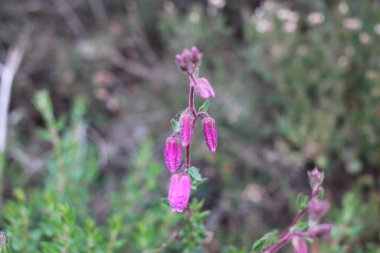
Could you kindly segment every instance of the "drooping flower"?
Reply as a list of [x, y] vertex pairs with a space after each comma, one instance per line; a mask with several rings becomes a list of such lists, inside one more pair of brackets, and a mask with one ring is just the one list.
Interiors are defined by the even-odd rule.
[[181, 116], [180, 121], [180, 133], [182, 144], [183, 148], [184, 147], [188, 146], [191, 141], [192, 136], [193, 132], [193, 117], [187, 112], [186, 112]]
[[190, 196], [191, 190], [191, 180], [188, 174], [184, 173], [177, 173], [179, 174], [174, 174], [171, 178], [169, 189], [168, 198], [168, 200], [173, 212], [183, 212], [183, 210], [187, 207]]
[[215, 97], [215, 93], [211, 85], [206, 78], [196, 78], [196, 83], [191, 85], [194, 85], [194, 92], [199, 96], [204, 99], [208, 99], [211, 97]]
[[332, 224], [326, 223], [327, 224], [322, 224], [318, 225], [314, 228], [312, 229], [308, 232], [310, 237], [314, 237], [319, 238], [326, 235], [330, 234], [330, 233], [332, 229]]
[[212, 153], [213, 153], [216, 151], [217, 145], [217, 133], [215, 121], [212, 117], [208, 116], [202, 120], [203, 130], [205, 142], [206, 142], [207, 146]]
[[166, 141], [164, 151], [165, 162], [167, 167], [171, 173], [174, 173], [178, 168], [181, 162], [182, 152], [180, 144], [178, 139], [174, 137], [169, 137]]
[[295, 251], [293, 252], [298, 253], [308, 253], [308, 251], [307, 244], [303, 238], [299, 237], [294, 237], [292, 240], [292, 244], [294, 248]]

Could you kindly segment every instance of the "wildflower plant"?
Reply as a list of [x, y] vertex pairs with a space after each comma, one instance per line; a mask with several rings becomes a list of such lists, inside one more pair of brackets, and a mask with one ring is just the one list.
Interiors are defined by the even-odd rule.
[[[181, 113], [179, 119], [172, 119], [172, 124], [173, 132], [166, 141], [164, 150], [165, 162], [168, 169], [172, 174], [169, 188], [168, 199], [171, 209], [175, 212], [183, 212], [188, 206], [192, 186], [194, 187], [204, 181], [198, 169], [191, 165], [191, 143], [195, 126], [198, 120], [202, 119], [202, 123], [205, 142], [209, 150], [214, 153], [217, 147], [217, 134], [215, 121], [207, 112], [209, 102], [208, 99], [216, 96], [213, 88], [207, 79], [199, 76], [199, 67], [201, 63], [202, 55], [194, 45], [191, 49], [185, 48], [182, 53], [176, 55], [176, 61], [178, 66], [187, 76], [189, 80], [189, 90], [188, 105], [185, 110]], [[194, 100], [195, 94], [204, 99], [206, 101], [196, 111]], [[182, 164], [182, 147], [185, 151], [185, 156], [184, 161]]]
[[[315, 240], [331, 233], [332, 224], [326, 223], [320, 223], [321, 219], [325, 216], [330, 207], [329, 201], [323, 200], [324, 192], [322, 185], [324, 178], [324, 173], [315, 168], [308, 173], [311, 189], [311, 195], [310, 197], [299, 194], [296, 201], [299, 211], [298, 213], [290, 225], [284, 232], [279, 235], [278, 234], [277, 230], [271, 231], [263, 236], [252, 245], [252, 253], [274, 253], [291, 241], [295, 253], [308, 253], [308, 248], [307, 241], [313, 242]], [[302, 219], [307, 215], [307, 220]]]

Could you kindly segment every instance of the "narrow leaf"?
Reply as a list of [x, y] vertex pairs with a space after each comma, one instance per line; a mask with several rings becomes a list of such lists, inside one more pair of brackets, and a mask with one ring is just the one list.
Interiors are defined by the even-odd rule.
[[205, 100], [205, 102], [199, 107], [198, 112], [207, 112], [209, 105], [209, 100]]
[[197, 168], [192, 166], [193, 167], [191, 167], [187, 170], [187, 174], [191, 177], [192, 180], [197, 181], [202, 181], [203, 179]]
[[173, 119], [171, 119], [171, 122], [172, 128], [174, 132], [178, 132], [179, 130], [179, 122], [177, 120]]

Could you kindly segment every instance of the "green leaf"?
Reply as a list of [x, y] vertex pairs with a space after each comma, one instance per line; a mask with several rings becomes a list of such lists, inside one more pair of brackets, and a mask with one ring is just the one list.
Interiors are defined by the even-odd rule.
[[198, 181], [203, 181], [203, 179], [197, 168], [192, 166], [193, 167], [191, 167], [186, 171], [189, 176], [190, 176], [192, 180], [197, 182]]
[[320, 191], [317, 197], [319, 199], [317, 200], [322, 200], [324, 197], [324, 188], [322, 187], [320, 187]]
[[253, 252], [256, 253], [260, 252], [264, 247], [265, 245], [266, 240], [263, 238], [262, 238], [258, 240], [253, 244], [252, 249]]
[[168, 199], [163, 197], [164, 198], [161, 198], [162, 203], [167, 204], [165, 205], [170, 206]]
[[207, 112], [209, 105], [209, 100], [205, 100], [205, 102], [199, 107], [198, 112]]
[[199, 69], [198, 67], [194, 73], [194, 77], [197, 78], [199, 77]]
[[297, 231], [303, 231], [307, 230], [308, 226], [308, 222], [301, 221], [299, 222], [290, 228], [291, 233], [292, 232]]
[[304, 209], [307, 205], [309, 200], [309, 197], [308, 196], [304, 196], [301, 192], [300, 194], [298, 194], [296, 201], [296, 205], [299, 210], [300, 210]]
[[60, 119], [56, 121], [56, 127], [58, 131], [62, 131], [64, 128], [66, 124], [66, 117], [64, 116], [60, 118], [58, 118]]
[[178, 121], [174, 119], [171, 119], [171, 122], [172, 128], [174, 132], [178, 132], [180, 127], [180, 125]]
[[47, 130], [41, 128], [37, 128], [39, 129], [36, 129], [36, 134], [44, 140], [46, 141], [50, 141], [51, 137], [50, 134]]
[[197, 188], [201, 186], [209, 179], [205, 178], [201, 178], [203, 179], [200, 181], [195, 181], [195, 179], [192, 183], [191, 188], [194, 190], [199, 189]]
[[252, 249], [254, 253], [260, 252], [263, 248], [276, 242], [278, 236], [278, 232], [276, 229], [265, 234], [253, 244]]

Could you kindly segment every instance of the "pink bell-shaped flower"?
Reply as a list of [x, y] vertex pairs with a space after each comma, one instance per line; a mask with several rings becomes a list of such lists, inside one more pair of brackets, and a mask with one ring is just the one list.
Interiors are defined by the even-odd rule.
[[167, 167], [171, 173], [173, 173], [177, 170], [180, 165], [181, 162], [182, 152], [180, 143], [178, 139], [174, 137], [169, 137], [166, 141], [164, 151], [165, 162]]
[[303, 238], [298, 237], [294, 237], [292, 240], [292, 244], [294, 248], [294, 252], [297, 253], [308, 253], [308, 251], [307, 244]]
[[191, 141], [193, 132], [193, 117], [188, 113], [186, 112], [181, 116], [180, 121], [180, 134], [183, 148], [189, 145]]
[[191, 180], [189, 175], [185, 173], [177, 173], [179, 174], [174, 174], [171, 178], [169, 189], [168, 198], [169, 203], [173, 212], [183, 212], [183, 210], [187, 207], [190, 196], [191, 190]]
[[215, 121], [212, 117], [209, 116], [205, 118], [202, 121], [203, 128], [204, 138], [208, 148], [212, 153], [215, 153], [217, 146], [217, 133]]
[[198, 78], [197, 77], [195, 85], [193, 82], [194, 88], [194, 92], [199, 96], [204, 99], [208, 99], [211, 97], [215, 97], [215, 93], [214, 90], [211, 85], [206, 78]]
[[313, 198], [310, 202], [307, 210], [308, 212], [309, 218], [313, 220], [320, 220], [328, 211], [330, 207], [330, 205], [328, 201], [324, 200], [318, 200], [317, 198]]

